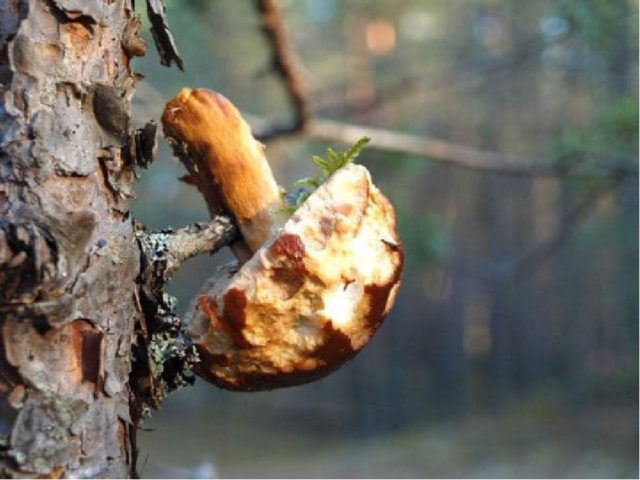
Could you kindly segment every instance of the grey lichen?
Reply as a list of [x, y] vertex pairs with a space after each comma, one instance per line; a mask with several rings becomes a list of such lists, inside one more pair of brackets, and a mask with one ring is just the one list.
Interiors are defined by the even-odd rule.
[[35, 396], [30, 398], [20, 412], [11, 435], [14, 441], [9, 454], [22, 470], [46, 474], [53, 470], [59, 465], [68, 465], [76, 468], [81, 446], [80, 438], [73, 431], [79, 431], [73, 426], [79, 422], [83, 422], [88, 409], [86, 403], [79, 401], [70, 401], [54, 396]]
[[138, 340], [132, 354], [133, 373], [135, 377], [145, 381], [138, 381], [138, 395], [142, 404], [157, 407], [165, 396], [171, 391], [194, 383], [193, 367], [199, 360], [196, 350], [182, 330], [182, 323], [176, 313], [176, 299], [165, 292], [164, 288], [167, 282], [185, 260], [198, 254], [211, 253], [232, 242], [237, 237], [237, 231], [229, 218], [220, 216], [207, 223], [200, 223], [177, 230], [168, 229], [156, 232], [146, 232], [143, 226], [137, 225], [137, 236], [141, 252], [141, 273], [138, 280], [140, 287], [140, 299], [145, 315], [145, 322], [137, 328]]
[[164, 293], [157, 309], [156, 318], [157, 323], [153, 326], [154, 332], [150, 334], [147, 346], [148, 364], [153, 390], [151, 394], [152, 405], [156, 405], [170, 392], [194, 383], [193, 365], [199, 361], [196, 349], [182, 332], [182, 324], [180, 320], [175, 314], [175, 298]]
[[149, 353], [151, 372], [154, 378], [159, 381], [162, 381], [164, 373], [168, 371], [167, 366], [176, 361], [182, 362], [183, 366], [177, 374], [175, 379], [177, 387], [187, 385], [186, 379], [191, 369], [193, 362], [198, 360], [198, 355], [185, 341], [180, 338], [172, 336], [168, 330], [162, 332], [153, 334], [149, 343]]

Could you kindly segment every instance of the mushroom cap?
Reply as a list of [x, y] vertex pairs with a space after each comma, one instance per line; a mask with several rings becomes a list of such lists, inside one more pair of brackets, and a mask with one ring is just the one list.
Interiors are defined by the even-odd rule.
[[403, 250], [396, 228], [395, 213], [389, 201], [372, 183], [368, 170], [360, 165], [351, 164], [337, 171], [308, 198], [271, 240], [266, 243], [241, 267], [221, 269], [203, 290], [188, 316], [187, 330], [202, 358], [196, 373], [224, 388], [247, 391], [269, 389], [305, 383], [320, 378], [341, 366], [368, 342], [392, 307], [399, 287], [404, 258]]

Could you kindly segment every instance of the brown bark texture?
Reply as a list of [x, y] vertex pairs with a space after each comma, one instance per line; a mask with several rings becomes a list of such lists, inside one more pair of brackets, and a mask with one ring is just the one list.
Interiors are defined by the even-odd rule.
[[[144, 54], [146, 45], [138, 35], [139, 19], [135, 16], [131, 0], [0, 0], [0, 321], [0, 383], [2, 407], [0, 466], [2, 476], [89, 477], [127, 477], [135, 474], [135, 427], [144, 404], [149, 402], [140, 391], [151, 397], [152, 380], [141, 381], [152, 371], [146, 359], [149, 350], [138, 333], [145, 332], [145, 304], [148, 317], [158, 314], [159, 306], [148, 298], [163, 285], [148, 286], [145, 298], [141, 269], [146, 263], [137, 228], [130, 215], [128, 201], [132, 194], [136, 163], [145, 165], [152, 155], [155, 130], [152, 124], [132, 133], [130, 123], [130, 103], [138, 76], [130, 70], [130, 57]], [[129, 381], [133, 365], [136, 381]]]

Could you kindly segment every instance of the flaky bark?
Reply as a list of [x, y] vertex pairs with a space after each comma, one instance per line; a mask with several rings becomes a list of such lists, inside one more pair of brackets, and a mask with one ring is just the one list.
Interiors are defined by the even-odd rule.
[[[3, 405], [1, 474], [13, 476], [120, 477], [135, 475], [135, 430], [141, 411], [154, 395], [145, 320], [171, 314], [170, 301], [162, 298], [161, 285], [151, 287], [140, 267], [157, 270], [141, 248], [145, 234], [138, 231], [131, 218], [128, 205], [137, 163], [144, 165], [153, 157], [155, 132], [152, 124], [133, 132], [129, 122], [130, 103], [137, 77], [129, 68], [130, 56], [143, 55], [146, 45], [137, 34], [140, 23], [129, 0], [1, 0], [0, 5], [0, 76], [2, 80], [0, 119], [0, 384]], [[152, 2], [157, 10], [162, 2]]]

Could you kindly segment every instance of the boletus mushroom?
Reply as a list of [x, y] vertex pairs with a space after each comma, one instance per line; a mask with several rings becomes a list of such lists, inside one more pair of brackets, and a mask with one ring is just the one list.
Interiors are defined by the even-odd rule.
[[252, 137], [249, 127], [235, 107], [222, 95], [206, 89], [184, 89], [166, 105], [162, 119], [165, 135], [186, 149], [189, 158], [182, 159], [190, 173], [190, 179], [201, 191], [212, 213], [226, 212], [234, 216], [244, 243], [234, 249], [241, 264], [221, 269], [203, 288], [186, 319], [186, 330], [202, 358], [195, 373], [222, 387], [235, 390], [262, 390], [305, 383], [319, 378], [340, 367], [369, 341], [394, 303], [403, 267], [403, 249], [397, 232], [394, 208], [375, 186], [366, 167], [350, 164], [338, 170], [319, 186], [288, 219], [282, 213], [283, 199], [264, 155], [264, 147]]

